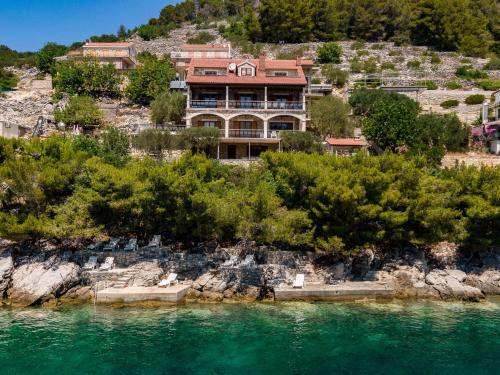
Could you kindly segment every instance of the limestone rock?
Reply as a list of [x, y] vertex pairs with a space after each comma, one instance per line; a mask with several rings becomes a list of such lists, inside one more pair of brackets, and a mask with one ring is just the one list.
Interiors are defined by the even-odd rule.
[[425, 280], [428, 285], [430, 285], [439, 292], [442, 299], [458, 299], [468, 301], [478, 301], [484, 297], [483, 293], [478, 288], [462, 283], [465, 279], [465, 273], [459, 270], [433, 270], [426, 276]]
[[79, 266], [74, 263], [60, 263], [56, 258], [52, 258], [47, 261], [21, 265], [20, 267], [14, 269], [12, 276], [12, 287], [10, 293], [10, 300], [12, 304], [23, 306], [28, 306], [44, 302], [62, 295], [68, 290], [79, 282], [79, 276], [80, 270]]
[[75, 304], [88, 302], [92, 300], [94, 296], [93, 288], [90, 286], [75, 286], [66, 292], [59, 300], [63, 303], [70, 303]]
[[478, 275], [468, 275], [465, 279], [465, 284], [475, 287], [479, 289], [484, 293], [490, 295], [500, 295], [500, 270], [487, 270], [482, 273]]
[[8, 287], [14, 267], [12, 258], [10, 254], [0, 255], [0, 301], [4, 293]]
[[149, 287], [157, 285], [161, 277], [164, 273], [163, 269], [159, 267], [158, 262], [140, 262], [130, 269], [136, 271], [133, 279], [130, 286], [137, 286]]

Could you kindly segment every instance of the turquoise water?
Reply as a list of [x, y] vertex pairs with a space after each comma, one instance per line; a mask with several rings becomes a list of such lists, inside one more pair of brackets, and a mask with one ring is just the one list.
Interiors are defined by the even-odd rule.
[[203, 305], [141, 309], [100, 307], [89, 306], [54, 310], [38, 309], [14, 310], [0, 308], [0, 374], [209, 374], [477, 374], [500, 374], [500, 302], [490, 302], [478, 304], [430, 303], [352, 304], [310, 304], [304, 303], [229, 305]]

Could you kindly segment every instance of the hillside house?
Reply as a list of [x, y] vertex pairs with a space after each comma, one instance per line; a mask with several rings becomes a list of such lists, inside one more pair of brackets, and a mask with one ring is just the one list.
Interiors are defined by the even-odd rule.
[[[481, 127], [477, 127], [471, 130], [473, 138], [482, 142], [489, 147], [490, 151], [495, 154], [500, 155], [500, 89], [494, 93], [494, 101], [491, 105], [487, 102], [483, 103], [482, 114], [483, 123]], [[492, 117], [490, 117], [490, 113], [492, 113]]]
[[171, 59], [176, 69], [177, 81], [185, 82], [186, 75], [185, 77], [186, 70], [192, 59], [231, 59], [231, 44], [183, 44], [179, 50], [171, 52]]
[[311, 60], [272, 60], [262, 57], [258, 59], [192, 59], [186, 71], [187, 96], [186, 127], [208, 127], [220, 129], [221, 135], [220, 142], [217, 152], [217, 157], [227, 159], [242, 159], [258, 157], [262, 151], [270, 150], [278, 150], [280, 146], [279, 133], [284, 131], [291, 132], [301, 132], [306, 131], [308, 121], [306, 107], [309, 82], [308, 78], [313, 64]]

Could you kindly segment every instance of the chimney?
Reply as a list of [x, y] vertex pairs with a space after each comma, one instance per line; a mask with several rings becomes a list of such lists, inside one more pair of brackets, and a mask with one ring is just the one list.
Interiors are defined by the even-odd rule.
[[259, 71], [265, 71], [266, 69], [266, 57], [265, 55], [261, 55], [259, 58]]
[[482, 123], [483, 125], [487, 123], [488, 123], [489, 119], [488, 121], [489, 110], [489, 106], [488, 102], [485, 101], [482, 105]]

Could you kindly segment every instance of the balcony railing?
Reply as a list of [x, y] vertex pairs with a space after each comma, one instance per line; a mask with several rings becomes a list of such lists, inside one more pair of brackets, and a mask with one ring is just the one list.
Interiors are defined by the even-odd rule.
[[[262, 110], [266, 109], [271, 110], [304, 110], [304, 103], [300, 101], [286, 101], [288, 102], [280, 101], [268, 101], [266, 106], [266, 101], [250, 101], [232, 100], [228, 100], [227, 103], [227, 108], [232, 109], [255, 109]], [[226, 100], [190, 100], [191, 108], [226, 108]]]
[[264, 131], [261, 129], [229, 129], [229, 137], [242, 138], [264, 138]]

